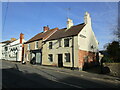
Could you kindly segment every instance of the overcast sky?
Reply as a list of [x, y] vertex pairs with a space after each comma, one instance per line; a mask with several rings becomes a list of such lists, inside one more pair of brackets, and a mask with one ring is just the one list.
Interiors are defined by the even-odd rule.
[[[103, 49], [103, 47], [105, 44], [114, 40], [113, 31], [116, 26], [117, 26], [118, 14], [118, 3], [116, 2], [73, 2], [69, 3], [71, 2], [19, 2], [13, 3], [15, 2], [11, 2], [7, 3], [5, 2], [3, 3], [2, 4], [2, 17], [3, 21], [2, 24], [4, 28], [4, 30], [2, 30], [2, 41], [7, 40], [8, 40], [11, 38], [16, 38], [18, 39], [21, 32], [25, 35], [25, 39], [26, 41], [33, 37], [35, 35], [43, 31], [43, 26], [49, 25], [49, 26], [51, 29], [57, 27], [61, 29], [66, 27], [67, 16], [68, 17], [73, 20], [74, 25], [76, 25], [84, 22], [84, 15], [87, 10], [90, 13], [92, 21], [92, 25], [94, 33], [95, 33], [96, 37], [99, 42], [99, 49]], [[67, 8], [71, 8], [69, 11], [69, 15], [68, 12]], [[5, 17], [6, 15], [6, 19], [5, 21]]]

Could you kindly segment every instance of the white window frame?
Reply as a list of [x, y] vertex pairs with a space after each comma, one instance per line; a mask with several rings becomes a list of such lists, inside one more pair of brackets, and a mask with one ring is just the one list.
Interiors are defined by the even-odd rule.
[[30, 44], [28, 44], [27, 50], [30, 50]]
[[49, 49], [53, 49], [53, 42], [49, 42]]
[[[48, 54], [48, 60], [51, 62], [53, 62], [53, 55], [54, 54]], [[52, 57], [49, 56], [51, 55]], [[52, 60], [50, 60], [51, 58]]]
[[[69, 47], [70, 45], [70, 39], [69, 38], [65, 38], [64, 40], [64, 47]], [[68, 46], [66, 46], [66, 42], [65, 41], [68, 40]]]
[[[66, 62], [70, 63], [71, 62], [70, 57], [70, 53], [65, 53], [65, 63]], [[69, 54], [69, 61], [67, 59], [67, 55], [66, 54]]]
[[62, 39], [58, 39], [59, 45], [59, 47], [62, 47]]
[[[35, 49], [38, 49], [39, 46], [37, 45], [39, 45], [37, 40], [35, 43]], [[38, 46], [38, 47], [37, 48], [37, 46]]]

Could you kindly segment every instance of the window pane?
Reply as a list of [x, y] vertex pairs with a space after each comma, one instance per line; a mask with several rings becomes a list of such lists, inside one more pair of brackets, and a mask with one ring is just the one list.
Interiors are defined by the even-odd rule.
[[70, 53], [65, 53], [65, 58], [66, 62], [70, 62]]
[[65, 47], [69, 47], [69, 39], [64, 39], [64, 45]]
[[48, 56], [49, 61], [52, 62], [53, 62], [53, 56], [54, 55], [50, 54]]
[[30, 44], [28, 44], [28, 50], [30, 50]]
[[38, 40], [36, 43], [36, 48], [38, 48]]
[[59, 47], [61, 47], [61, 39], [57, 40], [59, 41]]
[[52, 49], [52, 42], [49, 42], [49, 49]]

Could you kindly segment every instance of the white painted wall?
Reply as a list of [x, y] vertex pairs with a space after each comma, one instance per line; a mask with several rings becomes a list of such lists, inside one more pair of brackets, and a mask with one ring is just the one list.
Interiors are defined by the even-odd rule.
[[[84, 19], [85, 17], [85, 24], [86, 24], [84, 28], [82, 30], [78, 35], [78, 43], [79, 49], [87, 51], [96, 52], [98, 51], [98, 42], [92, 29], [91, 22], [91, 18], [89, 14], [90, 13], [86, 13]], [[90, 47], [93, 45], [93, 48]]]
[[0, 43], [0, 59], [2, 59], [2, 46], [5, 44]]
[[[3, 59], [13, 61], [21, 61], [22, 49], [22, 44], [20, 44], [20, 39], [17, 39], [17, 40], [13, 42], [8, 44], [8, 45], [3, 46], [3, 50], [4, 56], [3, 54]], [[6, 51], [5, 52], [5, 47], [8, 47], [8, 50]], [[22, 42], [23, 43], [26, 41], [23, 39]], [[12, 50], [11, 51], [11, 49], [12, 49]], [[16, 50], [13, 50], [14, 49]], [[16, 55], [16, 53], [17, 53], [17, 54]]]
[[5, 58], [5, 54], [3, 55], [2, 53], [5, 53], [4, 49], [6, 43], [1, 43], [0, 45], [1, 47], [1, 59], [4, 59]]

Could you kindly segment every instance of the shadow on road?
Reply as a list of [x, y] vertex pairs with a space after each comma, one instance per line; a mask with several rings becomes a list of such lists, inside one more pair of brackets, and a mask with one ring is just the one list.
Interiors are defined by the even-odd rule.
[[8, 89], [11, 88], [76, 88], [74, 87], [78, 88], [76, 87], [80, 88], [79, 87], [85, 88], [89, 88], [93, 87], [91, 88], [97, 87], [95, 88], [99, 87], [97, 88], [107, 87], [107, 86], [100, 83], [98, 83], [94, 81], [87, 80], [82, 78], [73, 77], [71, 76], [65, 77], [60, 79], [60, 78], [57, 80], [58, 82], [50, 80], [36, 73], [31, 73], [19, 71], [18, 69], [14, 68], [8, 68], [6, 69], [2, 69], [2, 81], [3, 87], [1, 88], [6, 89], [10, 90]]
[[111, 70], [107, 67], [106, 67], [102, 66], [104, 67], [99, 66], [96, 66], [89, 68], [85, 70], [87, 72], [99, 74], [105, 74], [109, 75], [110, 71]]
[[69, 88], [67, 87], [72, 88], [76, 88], [68, 85], [66, 85], [53, 81], [49, 80], [42, 76], [38, 74], [34, 73], [28, 73], [20, 71], [17, 69], [13, 68], [10, 68], [6, 69], [2, 69], [2, 89], [7, 89], [9, 90], [11, 88]]

